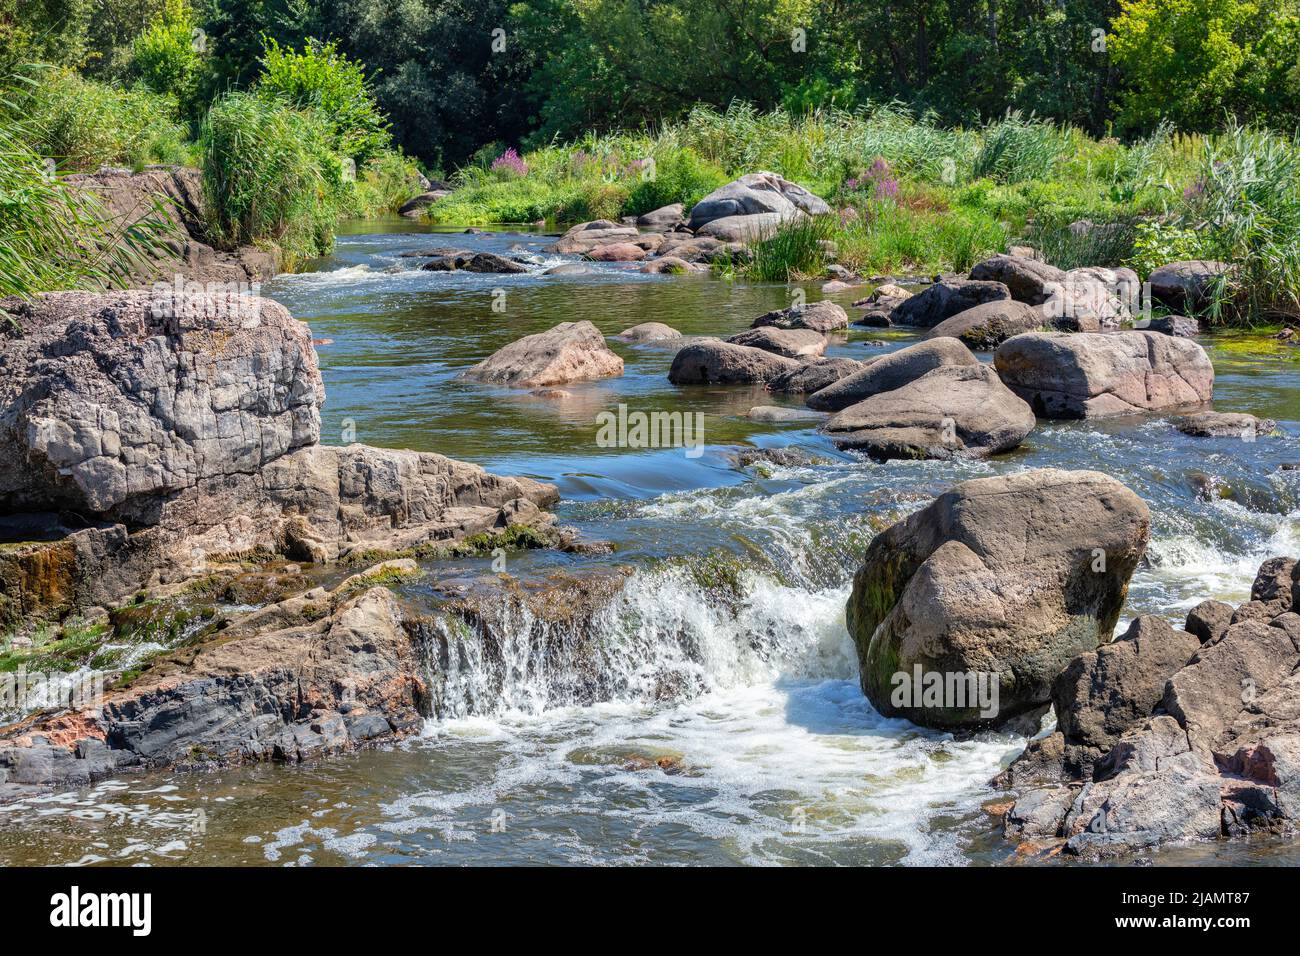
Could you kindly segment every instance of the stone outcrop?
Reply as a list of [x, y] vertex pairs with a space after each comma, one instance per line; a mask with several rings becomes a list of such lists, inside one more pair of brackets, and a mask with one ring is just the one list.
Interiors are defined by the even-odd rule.
[[623, 371], [623, 360], [607, 346], [599, 330], [589, 321], [561, 323], [544, 332], [526, 336], [511, 343], [463, 373], [463, 377], [487, 383], [523, 388], [535, 388], [619, 376]]
[[1121, 332], [1103, 335], [1074, 335], [1066, 333], [1028, 333], [1009, 338], [995, 353], [995, 366], [1004, 383], [1030, 403], [1040, 418], [1092, 418], [1205, 404], [1212, 398], [1214, 370], [1204, 350], [1194, 342], [1150, 332]]
[[745, 175], [715, 190], [696, 203], [691, 211], [688, 225], [691, 230], [697, 232], [707, 224], [722, 218], [774, 214], [781, 220], [791, 219], [801, 214], [820, 215], [829, 213], [830, 209], [825, 202], [807, 190], [773, 172], [758, 172]]
[[[1097, 472], [1042, 469], [964, 482], [874, 538], [855, 577], [847, 609], [848, 628], [858, 650], [863, 691], [880, 712], [932, 727], [953, 728], [995, 724], [1026, 713], [1041, 712], [1050, 701], [1053, 682], [1072, 659], [1109, 639], [1117, 623], [1131, 576], [1146, 548], [1151, 518], [1145, 504], [1123, 485]], [[996, 713], [990, 713], [966, 698], [940, 696], [935, 702], [895, 696], [914, 673], [997, 678]]]
[[983, 364], [941, 366], [896, 389], [879, 393], [837, 413], [823, 429], [839, 448], [863, 451], [878, 460], [914, 459], [981, 458], [1011, 450], [1019, 445], [1035, 426], [1035, 415], [1026, 403], [1003, 385], [993, 370]]
[[373, 550], [397, 550], [450, 543], [469, 535], [520, 525], [546, 526], [552, 519], [538, 508], [556, 500], [555, 489], [526, 479], [502, 478], [437, 454], [320, 444], [319, 413], [324, 396], [309, 329], [274, 302], [253, 296], [168, 295], [136, 291], [98, 294], [52, 292], [27, 303], [5, 303], [16, 321], [0, 331], [0, 529], [23, 546], [3, 546], [9, 571], [0, 575], [0, 605], [17, 602], [20, 619], [38, 611], [23, 602], [38, 601], [52, 617], [87, 604], [107, 604], [150, 583], [198, 574], [211, 556], [273, 551], [321, 562]]
[[124, 169], [104, 168], [95, 173], [70, 175], [63, 181], [73, 189], [94, 196], [119, 235], [134, 226], [151, 231], [163, 241], [163, 248], [135, 266], [130, 284], [143, 287], [158, 283], [170, 284], [179, 276], [184, 281], [207, 284], [258, 283], [274, 277], [281, 270], [278, 254], [251, 245], [229, 250], [218, 249], [209, 236], [201, 170], [190, 167], [154, 166], [137, 173]]
[[919, 343], [882, 356], [872, 361], [867, 368], [843, 378], [809, 396], [806, 401], [809, 407], [823, 411], [840, 411], [882, 392], [888, 392], [908, 384], [937, 368], [948, 365], [977, 365], [979, 360], [957, 339], [944, 337]]
[[741, 384], [760, 385], [803, 367], [801, 362], [763, 349], [715, 340], [709, 340], [688, 345], [676, 353], [668, 375], [669, 381], [677, 385], [718, 385]]
[[1252, 589], [1252, 601], [1235, 612], [1222, 602], [1204, 601], [1188, 615], [1185, 631], [1177, 631], [1161, 618], [1140, 617], [1123, 637], [1073, 661], [1056, 681], [1052, 695], [1060, 718], [1057, 732], [1032, 744], [996, 782], [1017, 789], [1018, 797], [1004, 819], [1007, 834], [1031, 851], [1064, 852], [1089, 858], [1110, 857], [1161, 844], [1244, 836], [1253, 832], [1294, 833], [1300, 816], [1300, 675], [1300, 616], [1293, 611], [1296, 561], [1277, 557], [1264, 563]]

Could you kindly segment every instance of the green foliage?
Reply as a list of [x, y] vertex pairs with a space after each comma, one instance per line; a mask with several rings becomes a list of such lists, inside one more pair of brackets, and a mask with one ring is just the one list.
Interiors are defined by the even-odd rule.
[[728, 181], [727, 173], [715, 164], [704, 159], [688, 148], [666, 147], [653, 155], [655, 163], [652, 177], [642, 172], [642, 181], [631, 190], [626, 207], [628, 214], [639, 215], [673, 203], [682, 203], [688, 208], [704, 196]]
[[971, 174], [975, 178], [987, 177], [1005, 183], [1049, 179], [1066, 146], [1065, 138], [1055, 126], [1023, 117], [1013, 110], [1003, 119], [985, 128], [981, 145], [973, 160]]
[[61, 169], [76, 171], [93, 170], [102, 164], [139, 168], [150, 163], [182, 163], [190, 158], [184, 126], [178, 121], [176, 100], [141, 89], [125, 90], [85, 79], [72, 71], [46, 69], [35, 86], [24, 92], [14, 94], [26, 119], [29, 142], [38, 153], [55, 159]]
[[181, 104], [189, 105], [195, 96], [201, 58], [195, 42], [196, 21], [187, 0], [165, 0], [165, 5], [147, 29], [135, 38], [132, 47], [133, 56], [132, 63], [133, 71], [143, 84], [155, 93], [173, 97]]
[[905, 196], [900, 203], [874, 203], [861, 207], [832, 238], [838, 249], [837, 261], [862, 274], [887, 273], [966, 271], [979, 261], [1006, 248], [1008, 237], [1006, 226], [995, 218], [977, 209], [936, 207], [928, 203], [919, 204]]
[[24, 123], [3, 115], [4, 107], [0, 108], [0, 184], [0, 298], [13, 295], [28, 297], [39, 292], [62, 289], [111, 287], [122, 284], [133, 268], [142, 263], [168, 237], [160, 224], [162, 218], [152, 218], [125, 230], [115, 228], [98, 201], [91, 194], [71, 189], [54, 175], [45, 157], [31, 147]]
[[388, 146], [391, 138], [388, 121], [379, 109], [371, 92], [362, 66], [338, 51], [337, 44], [310, 40], [300, 52], [283, 47], [273, 38], [267, 38], [257, 90], [263, 97], [280, 100], [296, 110], [312, 110], [328, 131], [330, 147], [340, 155], [363, 164]]
[[330, 148], [331, 132], [312, 111], [297, 111], [279, 101], [245, 93], [231, 93], [216, 102], [210, 110], [201, 130], [200, 145], [211, 233], [227, 246], [269, 241], [279, 246], [289, 269], [302, 260], [327, 253], [332, 247], [335, 225], [348, 200], [349, 184], [345, 181], [340, 159]]
[[387, 150], [380, 153], [368, 162], [361, 170], [348, 199], [345, 213], [356, 218], [375, 218], [386, 213], [393, 212], [419, 192], [418, 170], [413, 161], [396, 151]]
[[1296, 73], [1300, 52], [1300, 22], [1294, 2], [1262, 4], [1252, 0], [1120, 0], [1120, 14], [1111, 22], [1110, 49], [1126, 80], [1120, 96], [1120, 124], [1127, 128], [1150, 128], [1167, 119], [1183, 129], [1205, 131], [1221, 128], [1225, 113], [1241, 118], [1293, 125], [1300, 107], [1300, 76]]
[[23, 67], [36, 63], [75, 67], [80, 66], [86, 58], [89, 31], [94, 0], [0, 0], [0, 77], [10, 77]]
[[831, 239], [835, 231], [835, 217], [830, 215], [800, 217], [782, 224], [774, 234], [751, 244], [752, 257], [743, 270], [748, 278], [758, 281], [777, 281], [782, 282], [804, 277], [820, 275], [826, 262], [824, 243]]

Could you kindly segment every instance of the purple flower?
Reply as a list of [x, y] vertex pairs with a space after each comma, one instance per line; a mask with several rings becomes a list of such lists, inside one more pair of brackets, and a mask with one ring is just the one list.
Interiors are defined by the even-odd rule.
[[1182, 194], [1184, 201], [1192, 201], [1199, 198], [1204, 195], [1208, 184], [1204, 178], [1200, 178], [1185, 188]]
[[895, 201], [899, 194], [899, 182], [895, 177], [888, 163], [881, 157], [876, 157], [866, 175], [872, 184], [874, 199]]
[[521, 177], [527, 175], [529, 168], [514, 148], [509, 148], [491, 164], [491, 170], [495, 172], [506, 171]]

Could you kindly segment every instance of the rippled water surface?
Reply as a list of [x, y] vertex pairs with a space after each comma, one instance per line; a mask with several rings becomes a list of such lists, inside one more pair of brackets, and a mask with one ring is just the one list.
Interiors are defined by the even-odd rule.
[[[1263, 557], [1300, 551], [1300, 472], [1282, 467], [1300, 460], [1300, 369], [1288, 351], [1240, 339], [1204, 339], [1216, 366], [1216, 408], [1275, 418], [1286, 436], [1255, 441], [1186, 438], [1161, 419], [1042, 424], [1018, 452], [992, 463], [872, 463], [839, 453], [807, 424], [759, 425], [744, 418], [748, 408], [774, 399], [745, 389], [675, 388], [666, 379], [671, 349], [610, 343], [627, 363], [624, 377], [566, 388], [569, 398], [551, 399], [459, 381], [458, 373], [514, 339], [564, 321], [591, 320], [608, 336], [639, 322], [663, 321], [688, 334], [730, 334], [790, 300], [792, 288], [692, 276], [658, 277], [611, 264], [588, 276], [541, 276], [558, 258], [540, 252], [544, 237], [518, 233], [422, 235], [418, 227], [390, 222], [357, 225], [315, 272], [279, 278], [265, 290], [314, 329], [327, 390], [325, 438], [434, 451], [559, 485], [561, 521], [618, 547], [613, 558], [534, 553], [512, 556], [509, 571], [524, 578], [618, 563], [632, 569], [626, 589], [597, 620], [613, 700], [583, 707], [548, 667], [525, 661], [488, 694], [470, 649], [423, 735], [393, 748], [296, 767], [257, 766], [199, 775], [150, 774], [0, 808], [0, 863], [495, 864], [506, 863], [841, 864], [1010, 862], [988, 808], [1004, 798], [986, 783], [1025, 743], [1009, 733], [960, 740], [879, 716], [860, 693], [843, 611], [851, 573], [872, 533], [960, 479], [1041, 466], [1102, 469], [1130, 486], [1152, 506], [1150, 558], [1134, 579], [1125, 616], [1156, 612], [1177, 620], [1206, 596], [1241, 602]], [[632, 410], [702, 412], [706, 451], [605, 449], [597, 446], [595, 415], [622, 403]], [[423, 273], [397, 253], [434, 245], [533, 253], [538, 265], [526, 276]], [[1154, 862], [1254, 862], [1295, 857], [1290, 846], [1261, 843], [1163, 850]], [[857, 328], [835, 340], [829, 353], [860, 357], [898, 348], [914, 336]], [[744, 446], [798, 445], [813, 456], [807, 465], [739, 468], [734, 456]], [[485, 578], [486, 562], [439, 564], [405, 593], [413, 602], [429, 598], [447, 581]], [[701, 555], [734, 572], [742, 599], [729, 610], [701, 582]], [[694, 692], [665, 699], [655, 691], [666, 672]]]

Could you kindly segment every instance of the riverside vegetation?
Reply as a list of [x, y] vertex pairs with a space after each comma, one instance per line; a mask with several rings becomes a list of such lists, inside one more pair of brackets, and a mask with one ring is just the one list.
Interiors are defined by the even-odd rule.
[[[273, 762], [253, 824], [221, 812], [220, 837], [193, 841], [222, 862], [318, 839], [327, 855], [434, 854], [421, 831], [450, 832], [529, 780], [516, 812], [557, 821], [566, 839], [483, 841], [469, 861], [548, 853], [569, 862], [643, 845], [646, 859], [845, 862], [1128, 856], [1198, 841], [1237, 855], [1247, 835], [1292, 860], [1300, 811], [1300, 605], [1296, 544], [1295, 331], [1257, 334], [1300, 314], [1300, 140], [1282, 130], [1295, 110], [1282, 60], [1296, 49], [1285, 5], [1244, 29], [1230, 23], [1245, 7], [1135, 0], [1105, 14], [1118, 82], [1077, 58], [1053, 74], [1032, 52], [1052, 37], [992, 11], [986, 29], [935, 16], [935, 61], [897, 47], [926, 48], [925, 16], [807, 0], [642, 6], [617, 0], [418, 5], [430, 22], [365, 1], [82, 6], [72, 0], [41, 30], [42, 4], [0, 0], [0, 188], [0, 690], [0, 802], [0, 861], [62, 860], [60, 811], [40, 809], [51, 793], [75, 790], [90, 808], [126, 774], [163, 776]], [[317, 757], [364, 769], [348, 819], [292, 826]], [[898, 16], [875, 49], [786, 37], [788, 23], [836, 13], [841, 29]], [[190, 853], [183, 841], [127, 847], [165, 863]], [[1058, 45], [1080, 54], [1074, 13], [1060, 15]], [[1232, 72], [1188, 54], [1233, 48]], [[128, 834], [99, 829], [88, 863]], [[619, 436], [593, 430], [618, 407]], [[454, 230], [455, 246], [418, 234]], [[916, 695], [891, 694], [911, 674]]]

